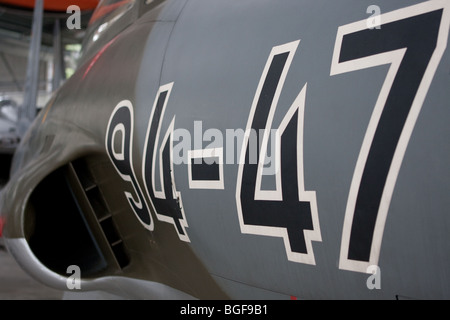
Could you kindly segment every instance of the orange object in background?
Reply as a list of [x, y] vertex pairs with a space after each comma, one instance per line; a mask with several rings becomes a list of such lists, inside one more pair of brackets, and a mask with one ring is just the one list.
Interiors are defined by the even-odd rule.
[[[99, 0], [44, 0], [44, 11], [51, 11], [66, 12], [67, 8], [72, 5], [77, 5], [82, 10], [94, 10], [99, 2]], [[35, 0], [0, 0], [0, 4], [4, 4], [27, 8], [34, 8]]]

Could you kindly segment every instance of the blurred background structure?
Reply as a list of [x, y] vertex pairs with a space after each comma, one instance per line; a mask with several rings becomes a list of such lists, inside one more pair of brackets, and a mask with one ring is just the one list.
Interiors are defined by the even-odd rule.
[[[2, 187], [9, 178], [11, 160], [17, 146], [36, 115], [45, 105], [52, 95], [72, 74], [76, 66], [85, 32], [92, 14], [100, 0], [0, 0], [0, 199]], [[0, 299], [60, 299], [63, 293], [44, 286], [25, 274], [4, 248], [0, 235]], [[73, 4], [81, 10], [74, 10]]]
[[[73, 73], [80, 50], [85, 31], [93, 11], [100, 0], [0, 0], [0, 155], [11, 155], [14, 151], [22, 136], [37, 113], [46, 103], [54, 91]], [[67, 8], [74, 5], [81, 9], [78, 13]], [[3, 171], [8, 166], [4, 159], [0, 164]], [[2, 172], [0, 178], [5, 180], [5, 172]], [[72, 23], [77, 19], [78, 25]]]

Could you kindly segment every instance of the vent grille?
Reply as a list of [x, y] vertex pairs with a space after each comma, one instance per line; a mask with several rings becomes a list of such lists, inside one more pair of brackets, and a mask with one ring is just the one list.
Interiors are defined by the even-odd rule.
[[100, 189], [91, 175], [85, 162], [84, 159], [80, 159], [73, 162], [69, 165], [75, 174], [88, 202], [90, 207], [88, 211], [92, 211], [94, 217], [104, 236], [119, 267], [124, 268], [129, 264], [129, 260], [126, 248], [114, 222], [109, 208]]

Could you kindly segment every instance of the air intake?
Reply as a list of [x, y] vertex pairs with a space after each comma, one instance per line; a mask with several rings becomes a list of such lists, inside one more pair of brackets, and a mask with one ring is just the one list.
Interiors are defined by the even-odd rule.
[[129, 260], [122, 240], [113, 220], [112, 215], [101, 192], [101, 191], [90, 174], [83, 158], [72, 163], [72, 167], [84, 192], [96, 219], [105, 237], [120, 268], [123, 268], [129, 264]]
[[130, 262], [125, 247], [100, 189], [92, 177], [84, 159], [79, 159], [53, 172], [42, 181], [32, 193], [25, 214], [25, 233], [31, 249], [39, 260], [47, 267], [53, 271], [66, 276], [67, 267], [71, 265], [79, 265], [83, 277], [84, 277], [110, 271], [114, 272], [127, 266]]

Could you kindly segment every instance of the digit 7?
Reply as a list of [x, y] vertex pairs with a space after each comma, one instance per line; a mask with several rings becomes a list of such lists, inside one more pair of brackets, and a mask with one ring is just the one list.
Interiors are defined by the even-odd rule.
[[381, 90], [369, 123], [355, 168], [347, 202], [342, 238], [339, 269], [366, 272], [368, 266], [378, 264], [383, 232], [393, 191], [405, 152], [416, 121], [439, 63], [446, 48], [449, 28], [449, 1], [427, 1], [427, 2], [388, 13], [381, 16], [382, 25], [380, 29], [367, 29], [366, 20], [343, 26], [338, 29], [331, 69], [331, 76], [387, 64], [391, 65]]

